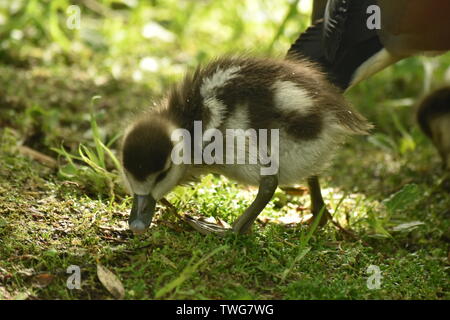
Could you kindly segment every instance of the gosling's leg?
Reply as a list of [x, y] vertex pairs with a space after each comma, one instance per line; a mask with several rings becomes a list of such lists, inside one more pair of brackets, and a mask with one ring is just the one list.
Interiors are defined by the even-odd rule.
[[319, 215], [323, 207], [323, 211], [319, 225], [321, 226], [326, 225], [327, 221], [331, 219], [331, 215], [328, 211], [322, 197], [321, 190], [318, 178], [318, 176], [312, 176], [307, 180], [310, 193], [311, 205], [311, 211], [313, 215], [313, 219], [316, 219]]
[[233, 225], [233, 229], [236, 233], [240, 234], [244, 234], [250, 231], [251, 227], [253, 223], [264, 208], [271, 199], [278, 185], [278, 178], [275, 176], [261, 176], [261, 179], [259, 187], [258, 193], [255, 199], [252, 203], [239, 218], [235, 221]]

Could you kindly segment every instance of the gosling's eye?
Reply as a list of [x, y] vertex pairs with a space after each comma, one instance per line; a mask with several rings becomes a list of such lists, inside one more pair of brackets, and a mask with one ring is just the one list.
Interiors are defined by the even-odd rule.
[[157, 177], [155, 182], [158, 183], [165, 178], [169, 170], [169, 169], [159, 174], [158, 177]]

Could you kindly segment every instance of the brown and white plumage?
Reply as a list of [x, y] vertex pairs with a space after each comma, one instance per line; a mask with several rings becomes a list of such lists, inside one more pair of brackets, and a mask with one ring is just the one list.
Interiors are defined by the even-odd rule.
[[[174, 164], [171, 160], [171, 153], [174, 143], [171, 139], [172, 132], [179, 127], [185, 129], [194, 135], [194, 121], [202, 121], [203, 131], [206, 135], [208, 129], [217, 129], [226, 137], [228, 129], [279, 129], [279, 169], [276, 175], [277, 184], [281, 186], [293, 185], [323, 170], [338, 146], [347, 136], [355, 134], [366, 134], [371, 127], [361, 115], [351, 108], [337, 88], [331, 85], [320, 71], [313, 65], [301, 59], [283, 60], [242, 57], [224, 57], [216, 60], [197, 70], [172, 89], [162, 105], [147, 112], [128, 128], [124, 137], [122, 157], [125, 176], [134, 194], [145, 196], [150, 195], [153, 200], [158, 200], [177, 185], [206, 173], [219, 173], [244, 184], [261, 185], [261, 164], [199, 164]], [[237, 150], [229, 150], [224, 142], [224, 152], [229, 153]], [[210, 138], [204, 137], [203, 145], [207, 144]], [[246, 152], [251, 147], [246, 144]]]

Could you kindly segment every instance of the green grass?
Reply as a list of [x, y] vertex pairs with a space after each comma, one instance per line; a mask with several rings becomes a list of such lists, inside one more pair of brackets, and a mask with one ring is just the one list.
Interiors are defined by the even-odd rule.
[[[92, 105], [90, 113], [90, 128], [92, 132], [92, 138], [95, 148], [89, 148], [80, 142], [76, 155], [68, 153], [64, 147], [56, 148], [51, 149], [66, 160], [67, 164], [60, 167], [58, 173], [62, 178], [86, 185], [91, 186], [91, 192], [100, 195], [106, 194], [110, 197], [110, 201], [113, 202], [116, 195], [116, 188], [120, 192], [125, 192], [121, 186], [120, 176], [121, 166], [120, 162], [114, 151], [109, 148], [114, 143], [120, 138], [121, 134], [118, 134], [107, 143], [105, 144], [102, 139], [94, 112], [94, 107]], [[92, 104], [96, 100], [102, 99], [98, 96], [92, 97]], [[109, 170], [111, 166], [114, 170]], [[109, 160], [110, 166], [107, 165]]]
[[[160, 207], [156, 224], [143, 236], [133, 236], [127, 228], [126, 222], [131, 203], [130, 199], [112, 204], [88, 197], [75, 185], [67, 183], [52, 171], [15, 153], [13, 149], [17, 142], [14, 132], [3, 131], [1, 151], [0, 195], [0, 268], [2, 284], [12, 297], [38, 299], [69, 299], [112, 298], [96, 277], [97, 260], [112, 271], [122, 280], [126, 291], [125, 298], [150, 299], [157, 298], [186, 299], [448, 299], [448, 214], [449, 194], [434, 187], [440, 176], [439, 171], [430, 169], [424, 174], [417, 169], [430, 163], [403, 159], [389, 163], [399, 171], [370, 180], [383, 179], [383, 183], [365, 183], [365, 175], [377, 175], [377, 170], [386, 170], [389, 165], [378, 162], [379, 157], [387, 156], [361, 140], [346, 146], [338, 156], [326, 183], [329, 192], [325, 198], [334, 211], [344, 190], [347, 194], [334, 218], [356, 231], [360, 240], [349, 239], [331, 225], [312, 233], [303, 226], [289, 227], [270, 223], [265, 226], [258, 224], [251, 235], [240, 237], [229, 235], [225, 239], [198, 234], [172, 216], [165, 208]], [[241, 190], [235, 183], [209, 176], [199, 186], [179, 189], [168, 198], [182, 211], [223, 218], [230, 222], [246, 207], [255, 191]], [[296, 206], [308, 206], [308, 197], [290, 198], [288, 204], [280, 209], [271, 204], [264, 214], [273, 218], [294, 212]], [[82, 267], [82, 290], [69, 290], [66, 286], [66, 268], [73, 264]], [[367, 290], [367, 268], [371, 265], [379, 266], [383, 277], [380, 290]], [[36, 278], [39, 273], [49, 274], [55, 277], [48, 286], [40, 288]], [[395, 232], [393, 227], [412, 221], [421, 221], [425, 224]], [[429, 146], [423, 145], [426, 152], [433, 154]]]
[[[0, 298], [13, 299], [113, 299], [96, 274], [98, 262], [111, 271], [123, 282], [127, 299], [449, 299], [450, 196], [443, 186], [444, 176], [437, 153], [415, 124], [412, 108], [423, 92], [422, 58], [403, 61], [350, 91], [349, 100], [377, 126], [372, 136], [352, 140], [343, 146], [322, 179], [325, 200], [336, 221], [356, 234], [352, 238], [331, 224], [316, 230], [298, 224], [286, 225], [281, 221], [309, 213], [309, 196], [289, 196], [280, 190], [262, 214], [262, 222], [258, 222], [249, 236], [204, 236], [194, 231], [164, 206], [159, 206], [154, 224], [143, 236], [134, 236], [128, 229], [127, 222], [132, 200], [121, 187], [116, 163], [119, 137], [130, 118], [150, 105], [186, 70], [216, 55], [235, 50], [281, 55], [308, 21], [304, 13], [295, 12], [287, 1], [281, 6], [278, 1], [247, 1], [225, 6], [223, 1], [175, 1], [139, 2], [138, 8], [112, 10], [110, 1], [99, 1], [108, 10], [95, 13], [86, 10], [85, 31], [59, 31], [54, 18], [52, 30], [43, 21], [47, 14], [59, 15], [61, 28], [64, 12], [58, 9], [65, 1], [60, 1], [51, 8], [44, 2], [32, 1], [23, 19], [9, 19], [0, 29], [1, 36], [23, 25], [36, 28], [35, 33], [27, 29], [21, 42], [10, 38], [0, 52], [0, 226]], [[231, 223], [251, 202], [256, 192], [222, 178], [207, 176], [198, 185], [178, 188], [167, 197], [179, 212], [219, 218]], [[175, 40], [167, 42], [144, 38], [140, 31], [149, 20], [154, 20], [174, 35]], [[52, 169], [22, 155], [18, 147], [23, 144], [58, 160], [58, 168]], [[433, 60], [438, 66], [432, 80], [432, 87], [440, 86], [450, 63], [450, 55]], [[67, 288], [67, 267], [77, 264], [81, 269], [81, 290]], [[372, 264], [379, 267], [382, 274], [380, 289], [369, 290], [367, 284]], [[155, 58], [161, 66], [157, 72], [142, 70], [138, 64], [146, 57]], [[267, 19], [250, 14], [259, 10], [272, 13]], [[76, 50], [66, 50], [68, 38]]]

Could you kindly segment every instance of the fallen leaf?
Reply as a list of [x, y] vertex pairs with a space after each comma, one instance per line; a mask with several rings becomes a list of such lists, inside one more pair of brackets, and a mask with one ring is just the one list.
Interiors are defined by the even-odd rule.
[[107, 290], [117, 299], [123, 299], [125, 292], [122, 282], [120, 281], [118, 277], [105, 267], [100, 264], [97, 264], [97, 274], [100, 281]]
[[218, 220], [218, 224], [222, 227], [227, 229], [231, 229], [232, 228], [230, 224], [229, 224], [225, 221], [219, 218], [220, 219], [216, 219]]
[[421, 225], [423, 225], [426, 223], [419, 221], [414, 221], [412, 222], [404, 223], [396, 226], [391, 229], [394, 231], [411, 231], [415, 229], [417, 227]]
[[209, 217], [202, 217], [199, 219], [198, 220], [213, 224], [217, 224], [217, 222], [215, 218], [211, 216]]
[[[183, 220], [196, 230], [201, 233], [206, 235], [211, 233], [219, 235], [224, 235], [231, 230], [231, 227], [227, 228], [223, 227], [223, 223], [219, 224], [216, 221], [213, 217], [207, 218], [195, 216], [191, 216], [185, 213]], [[212, 223], [207, 221], [215, 221]]]
[[53, 275], [46, 273], [42, 273], [44, 274], [39, 274], [34, 277], [33, 280], [34, 285], [40, 288], [44, 288], [46, 287], [53, 281], [54, 277]]

